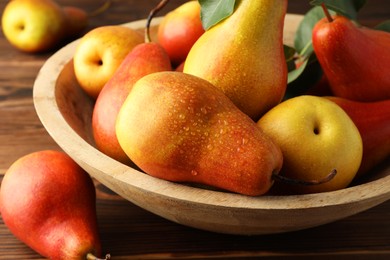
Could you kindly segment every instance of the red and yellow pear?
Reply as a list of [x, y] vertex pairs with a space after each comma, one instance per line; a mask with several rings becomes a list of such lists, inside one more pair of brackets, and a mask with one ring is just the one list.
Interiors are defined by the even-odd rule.
[[273, 176], [279, 172], [283, 159], [279, 147], [259, 129], [254, 121], [241, 111], [217, 88], [207, 81], [198, 77], [180, 72], [157, 72], [143, 77], [133, 86], [118, 115], [116, 125], [116, 131], [119, 143], [125, 152], [136, 165], [148, 174], [163, 179], [178, 182], [185, 182], [205, 184], [216, 188], [253, 196], [261, 195], [267, 192], [273, 184]]

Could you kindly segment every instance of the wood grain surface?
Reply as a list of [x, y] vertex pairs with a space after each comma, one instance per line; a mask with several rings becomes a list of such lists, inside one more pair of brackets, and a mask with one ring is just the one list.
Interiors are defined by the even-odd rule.
[[[114, 259], [163, 259], [172, 258], [181, 259], [228, 258], [265, 257], [276, 259], [296, 259], [304, 258], [327, 259], [331, 257], [339, 259], [390, 259], [390, 200], [374, 208], [346, 219], [319, 227], [302, 231], [275, 235], [255, 236], [241, 236], [225, 235], [202, 231], [179, 225], [152, 214], [128, 202], [96, 182], [98, 218], [104, 253], [111, 253]], [[0, 176], [4, 174], [10, 165], [18, 158], [30, 152], [47, 149], [61, 150], [47, 133], [36, 115], [32, 99], [32, 86], [39, 70], [45, 61], [53, 52], [34, 55], [22, 53], [10, 46], [1, 31], [0, 39]], [[160, 0], [113, 0], [113, 4], [105, 13], [91, 19], [88, 30], [101, 25], [126, 23], [130, 21], [146, 18], [149, 11]], [[0, 218], [0, 259], [43, 259], [11, 234]], [[370, 0], [360, 14], [358, 19], [365, 25], [372, 26], [386, 19], [390, 19], [390, 1], [382, 0]], [[96, 9], [104, 0], [58, 0], [59, 3], [81, 7], [88, 11]], [[289, 12], [304, 14], [310, 7], [308, 0], [289, 0]], [[181, 0], [172, 0], [160, 14], [162, 14], [187, 1]], [[0, 0], [0, 10], [1, 14], [8, 0]]]

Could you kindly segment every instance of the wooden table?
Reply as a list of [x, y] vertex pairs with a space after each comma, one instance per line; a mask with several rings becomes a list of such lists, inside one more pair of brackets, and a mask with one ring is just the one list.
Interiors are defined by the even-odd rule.
[[[291, 258], [313, 257], [324, 259], [331, 257], [344, 258], [357, 257], [367, 259], [390, 259], [390, 201], [362, 213], [337, 222], [319, 227], [292, 233], [258, 236], [236, 236], [219, 234], [202, 231], [179, 225], [152, 214], [136, 206], [114, 194], [102, 185], [96, 183], [97, 196], [97, 212], [104, 253], [111, 253], [113, 259], [141, 259], [186, 258], [190, 259], [262, 257]], [[34, 55], [22, 53], [11, 47], [1, 32], [0, 40], [0, 179], [10, 165], [18, 158], [30, 152], [47, 149], [60, 149], [47, 133], [40, 122], [35, 112], [32, 97], [32, 86], [39, 69], [52, 53]], [[89, 29], [103, 25], [124, 23], [146, 17], [149, 11], [159, 0], [142, 1], [138, 0], [113, 0], [113, 4], [106, 12], [91, 20]], [[0, 218], [0, 259], [43, 259], [41, 257], [15, 238], [9, 231]], [[371, 26], [390, 17], [390, 1], [382, 0], [370, 0], [361, 12], [359, 18], [363, 24]], [[91, 12], [101, 4], [103, 0], [60, 0], [59, 3], [77, 6]], [[309, 1], [289, 0], [289, 12], [303, 14], [310, 8]], [[172, 0], [160, 14], [163, 14], [186, 1], [184, 0]], [[0, 0], [0, 8], [2, 13], [7, 0]]]

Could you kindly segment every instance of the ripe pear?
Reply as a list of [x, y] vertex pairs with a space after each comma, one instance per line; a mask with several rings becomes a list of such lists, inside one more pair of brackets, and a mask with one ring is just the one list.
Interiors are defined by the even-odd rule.
[[335, 169], [337, 173], [330, 181], [316, 185], [286, 185], [282, 182], [276, 182], [274, 187], [283, 187], [285, 191], [297, 193], [311, 193], [337, 190], [347, 187], [355, 177], [361, 163], [363, 150], [362, 145], [362, 139], [356, 126], [347, 114], [335, 103], [322, 97], [305, 95], [289, 99], [279, 104], [263, 115], [257, 124], [281, 148], [284, 159], [280, 175], [290, 179], [303, 181], [320, 180], [324, 179]]
[[193, 0], [186, 2], [167, 14], [163, 17], [161, 23], [159, 24], [157, 33], [158, 41], [164, 48], [167, 52], [172, 62], [175, 67], [181, 64], [186, 58], [192, 46], [204, 32], [200, 16], [200, 5], [198, 1]]
[[105, 85], [98, 96], [93, 110], [92, 121], [93, 136], [98, 149], [107, 155], [125, 164], [131, 164], [129, 158], [123, 151], [117, 140], [115, 129], [116, 118], [119, 111], [128, 94], [137, 80], [148, 74], [160, 71], [167, 71], [172, 69], [169, 57], [165, 50], [157, 43], [148, 42], [136, 46], [125, 58], [115, 73]]
[[8, 2], [4, 10], [2, 17], [2, 28], [5, 36], [12, 45], [21, 50], [27, 52], [39, 52], [46, 51], [56, 46], [64, 38], [65, 18], [62, 8], [56, 3], [51, 0], [14, 0]]
[[371, 102], [364, 102], [354, 101], [338, 97], [326, 97], [337, 104], [348, 114], [359, 130], [363, 143], [363, 157], [357, 176], [361, 176], [370, 172], [375, 166], [389, 158], [390, 154], [390, 99], [381, 101]]
[[70, 6], [66, 6], [62, 7], [52, 0], [13, 0], [8, 3], [5, 8], [2, 17], [2, 28], [5, 36], [9, 42], [17, 48], [23, 51], [32, 53], [48, 51], [58, 46], [63, 41], [77, 36], [88, 26], [88, 16], [86, 12], [79, 8]]
[[117, 25], [109, 25], [98, 27], [90, 31], [83, 36], [77, 46], [74, 55], [74, 70], [77, 81], [85, 92], [95, 100], [103, 87], [113, 75], [129, 52], [136, 46], [144, 42], [143, 35], [137, 31], [128, 27]]
[[42, 256], [52, 259], [86, 259], [87, 255], [99, 256], [101, 252], [101, 243], [99, 238], [95, 205], [95, 188], [89, 175], [66, 154], [58, 151], [45, 150], [31, 153], [22, 157], [13, 163], [4, 176], [0, 191], [0, 211], [5, 224], [15, 236]]
[[347, 99], [366, 102], [390, 99], [390, 57], [389, 49], [390, 43], [390, 33], [376, 30], [360, 26], [345, 17], [339, 16], [334, 16], [331, 21], [327, 17], [320, 20], [313, 29], [313, 33], [312, 37], [313, 47], [319, 62], [329, 82], [330, 87], [335, 96], [343, 97]]
[[125, 152], [134, 163], [148, 174], [168, 181], [198, 183], [238, 193], [255, 196], [266, 193], [273, 184], [272, 175], [279, 173], [283, 159], [280, 149], [257, 127], [256, 123], [241, 111], [217, 88], [207, 81], [195, 76], [174, 71], [152, 73], [140, 79], [134, 86], [124, 103], [118, 115], [116, 125], [116, 131], [119, 143]]
[[287, 0], [239, 0], [232, 15], [208, 30], [199, 38], [191, 49], [187, 57], [184, 68], [184, 72], [207, 80], [220, 89], [231, 99], [236, 106], [249, 116], [256, 121], [263, 114], [282, 100], [287, 87], [287, 67], [283, 47], [283, 34], [284, 20], [287, 8]]
[[89, 21], [88, 13], [82, 9], [77, 7], [71, 6], [65, 6], [63, 7], [62, 8], [65, 16], [66, 22], [66, 33], [68, 38], [74, 38], [78, 36], [80, 34], [87, 28]]

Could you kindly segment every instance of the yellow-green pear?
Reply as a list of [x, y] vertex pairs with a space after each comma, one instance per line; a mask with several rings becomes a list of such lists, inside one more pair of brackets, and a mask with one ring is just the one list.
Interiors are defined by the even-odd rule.
[[2, 17], [2, 29], [7, 40], [14, 46], [20, 50], [33, 53], [36, 52], [46, 51], [56, 46], [64, 37], [66, 20], [62, 9], [58, 4], [51, 0], [13, 0], [8, 3], [5, 8]]
[[[361, 163], [363, 151], [362, 139], [359, 131], [349, 116], [335, 103], [322, 97], [305, 95], [293, 98], [280, 103], [265, 114], [258, 122], [258, 126], [280, 146], [284, 158], [283, 165], [280, 175], [288, 178], [307, 182], [325, 179], [335, 169], [337, 173], [334, 178], [324, 183], [317, 185], [281, 185], [290, 192], [301, 193], [309, 193], [331, 191], [347, 187], [355, 177]], [[283, 183], [275, 182], [276, 186]]]
[[198, 183], [230, 191], [253, 196], [264, 194], [269, 190], [273, 183], [273, 175], [278, 174], [283, 162], [282, 154], [278, 146], [257, 127], [256, 123], [241, 111], [217, 88], [207, 81], [197, 77], [180, 72], [157, 72], [145, 76], [136, 82], [120, 110], [116, 123], [116, 132], [119, 143], [124, 151], [135, 164], [150, 175], [170, 181]]
[[5, 37], [13, 46], [22, 51], [32, 53], [49, 51], [78, 36], [88, 27], [88, 14], [82, 9], [72, 6], [61, 6], [52, 0], [13, 0], [8, 3], [5, 8], [2, 17], [2, 27]]
[[220, 89], [229, 97], [238, 108], [255, 120], [282, 100], [286, 89], [287, 81], [287, 70], [283, 48], [283, 34], [284, 20], [287, 8], [287, 0], [239, 0], [232, 15], [209, 29], [199, 38], [191, 49], [184, 65], [184, 72], [207, 80]]

